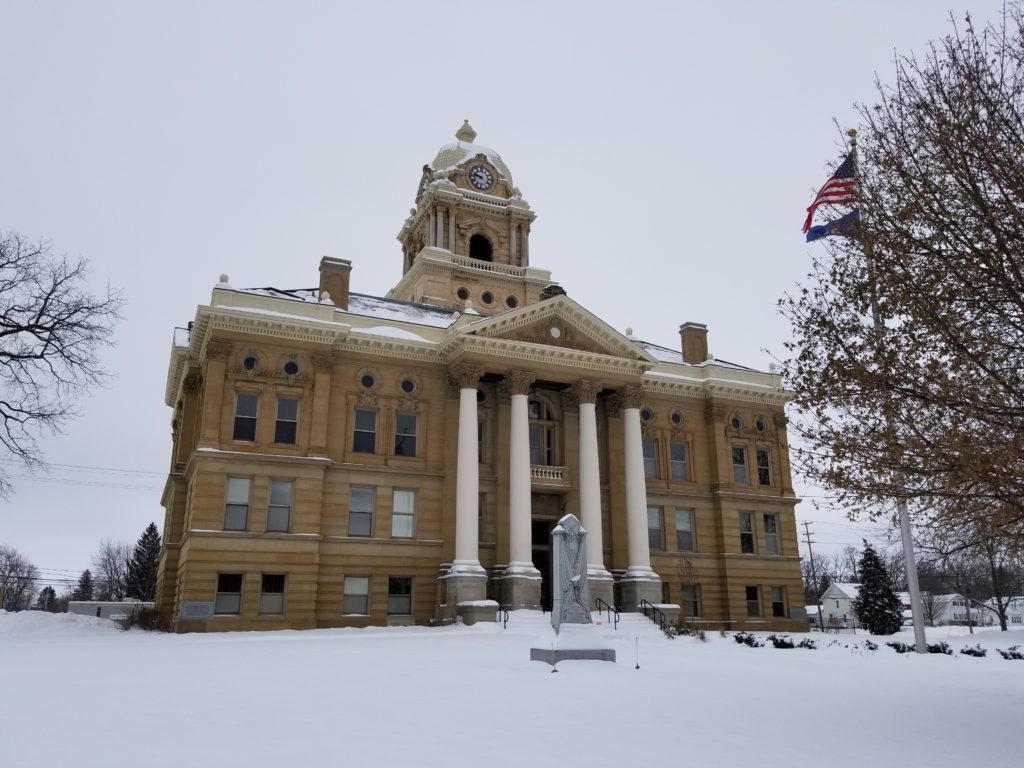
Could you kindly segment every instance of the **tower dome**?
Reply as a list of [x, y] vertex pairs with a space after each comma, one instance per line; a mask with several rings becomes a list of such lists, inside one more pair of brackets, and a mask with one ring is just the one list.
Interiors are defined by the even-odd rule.
[[456, 142], [446, 144], [440, 148], [430, 167], [433, 172], [440, 173], [452, 170], [482, 153], [504, 178], [510, 189], [513, 185], [511, 174], [507, 166], [498, 153], [489, 147], [475, 143], [476, 133], [466, 119], [460, 129], [455, 134]]

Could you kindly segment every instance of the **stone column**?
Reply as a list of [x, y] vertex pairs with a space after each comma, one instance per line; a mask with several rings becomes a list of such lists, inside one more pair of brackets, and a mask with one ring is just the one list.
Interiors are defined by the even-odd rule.
[[224, 385], [227, 361], [232, 349], [229, 343], [212, 341], [207, 343], [206, 356], [206, 367], [204, 376], [205, 390], [203, 397], [203, 408], [202, 423], [198, 447], [220, 447], [220, 428], [223, 415]]
[[447, 249], [453, 254], [455, 253], [456, 235], [455, 213], [453, 209], [449, 209], [448, 214], [448, 234]]
[[524, 225], [521, 234], [521, 259], [519, 265], [524, 267], [529, 265], [529, 254], [528, 239], [529, 231], [528, 227]]
[[446, 578], [448, 607], [450, 611], [462, 602], [484, 600], [486, 596], [486, 572], [479, 562], [478, 548], [479, 472], [477, 429], [477, 384], [484, 371], [483, 367], [463, 363], [451, 371], [453, 382], [459, 389], [460, 400], [456, 481], [456, 518], [455, 559]]
[[439, 206], [437, 207], [436, 222], [436, 245], [439, 249], [444, 247], [444, 209]]
[[510, 225], [510, 263], [514, 266], [519, 266], [519, 262], [517, 259], [517, 233], [519, 226], [517, 222], [512, 221]]
[[314, 381], [312, 397], [312, 409], [309, 450], [311, 455], [327, 456], [327, 427], [329, 419], [329, 408], [331, 373], [333, 368], [333, 359], [328, 355], [314, 355], [312, 359], [314, 374]]
[[504, 379], [511, 401], [509, 476], [509, 562], [502, 581], [504, 607], [540, 609], [541, 576], [532, 561], [531, 490], [528, 400], [528, 392], [535, 378], [531, 372], [513, 371]]
[[642, 390], [638, 387], [627, 387], [621, 394], [623, 409], [625, 476], [628, 552], [629, 561], [627, 569], [621, 580], [622, 609], [626, 611], [636, 611], [641, 599], [656, 604], [661, 603], [661, 588], [660, 577], [651, 569], [647, 519], [647, 501], [642, 448], [642, 437], [639, 410], [642, 400]]
[[435, 239], [436, 231], [436, 216], [434, 211], [432, 208], [428, 214], [427, 229], [427, 246], [432, 246], [436, 245]]
[[609, 605], [613, 604], [613, 578], [603, 564], [603, 535], [596, 411], [596, 397], [601, 388], [598, 383], [588, 380], [580, 380], [573, 389], [578, 401], [579, 413], [579, 474], [580, 518], [587, 535], [586, 542], [587, 576], [591, 601], [599, 597]]

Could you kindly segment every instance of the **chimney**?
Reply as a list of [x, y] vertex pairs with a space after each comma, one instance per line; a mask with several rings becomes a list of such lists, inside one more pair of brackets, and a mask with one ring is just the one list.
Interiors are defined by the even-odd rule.
[[349, 291], [351, 264], [350, 260], [324, 256], [320, 264], [320, 279], [319, 290], [320, 294], [329, 293], [332, 303], [340, 309], [347, 310], [349, 302]]
[[682, 356], [685, 363], [692, 364], [699, 364], [705, 362], [708, 357], [707, 332], [707, 325], [693, 322], [686, 322], [679, 327], [682, 345]]

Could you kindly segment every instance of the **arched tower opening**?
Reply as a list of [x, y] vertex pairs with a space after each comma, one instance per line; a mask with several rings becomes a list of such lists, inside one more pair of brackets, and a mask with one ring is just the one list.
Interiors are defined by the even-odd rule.
[[492, 247], [490, 241], [483, 234], [473, 234], [469, 240], [469, 254], [470, 258], [488, 262], [492, 262]]

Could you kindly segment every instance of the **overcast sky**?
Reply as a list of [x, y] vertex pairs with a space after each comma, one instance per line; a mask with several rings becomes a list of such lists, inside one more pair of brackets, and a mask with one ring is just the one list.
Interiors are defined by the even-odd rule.
[[[402, 256], [396, 236], [413, 202], [422, 169], [467, 117], [483, 143], [499, 152], [538, 218], [531, 234], [531, 264], [549, 269], [571, 297], [619, 329], [674, 349], [684, 320], [708, 324], [710, 350], [719, 358], [765, 369], [790, 333], [775, 304], [806, 273], [812, 248], [800, 234], [805, 208], [842, 154], [840, 130], [856, 123], [854, 104], [874, 100], [874, 77], [892, 81], [894, 52], [911, 53], [950, 30], [949, 11], [995, 20], [1003, 0], [860, 0], [856, 2], [481, 2], [13, 2], [0, 2], [0, 95], [0, 229], [52, 240], [55, 251], [88, 258], [94, 285], [122, 288], [127, 301], [114, 348], [103, 355], [114, 381], [81, 403], [83, 414], [63, 435], [44, 442], [52, 472], [33, 479], [3, 458], [17, 491], [0, 504], [0, 541], [24, 552], [51, 579], [76, 578], [103, 537], [134, 542], [151, 520], [162, 529], [161, 491], [169, 464], [171, 410], [162, 403], [173, 327], [187, 324], [223, 271], [235, 286], [314, 287], [323, 254], [352, 260], [354, 292], [382, 295], [401, 277]], [[860, 530], [805, 501], [797, 519], [813, 521], [821, 545], [859, 542]]]

